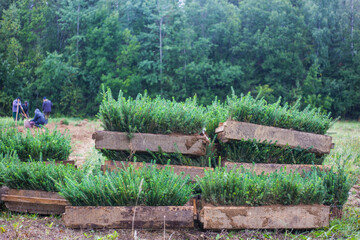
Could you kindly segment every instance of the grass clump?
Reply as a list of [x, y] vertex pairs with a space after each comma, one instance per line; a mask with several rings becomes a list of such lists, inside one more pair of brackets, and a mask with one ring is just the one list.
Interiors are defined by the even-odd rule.
[[31, 157], [32, 159], [47, 160], [59, 160], [57, 161], [67, 160], [71, 152], [71, 140], [70, 135], [66, 134], [61, 134], [61, 132], [56, 130], [51, 132], [46, 128], [44, 132], [40, 129], [33, 132], [33, 134], [29, 129], [24, 133], [20, 132], [15, 128], [2, 128], [0, 131], [0, 153], [5, 153], [15, 151], [19, 157], [20, 161], [28, 161]]
[[325, 134], [327, 131], [335, 121], [330, 117], [330, 113], [326, 114], [322, 113], [320, 109], [310, 107], [310, 105], [304, 109], [300, 111], [300, 101], [297, 101], [294, 105], [290, 106], [287, 102], [282, 106], [280, 105], [281, 97], [275, 104], [268, 104], [264, 98], [259, 99], [251, 97], [250, 93], [244, 96], [238, 97], [233, 92], [232, 96], [227, 98], [229, 117], [234, 120], [258, 124], [262, 125], [271, 126], [319, 134]]
[[110, 173], [100, 174], [93, 176], [86, 176], [79, 181], [67, 177], [63, 183], [59, 183], [60, 193], [63, 196], [74, 206], [135, 206], [136, 204], [150, 206], [175, 206], [184, 205], [190, 199], [193, 188], [192, 184], [189, 184], [189, 176], [185, 177], [177, 175], [173, 172], [173, 169], [169, 167], [159, 170], [153, 165], [145, 166], [139, 169], [134, 169], [133, 166]]
[[265, 174], [257, 175], [252, 171], [243, 169], [234, 169], [228, 170], [225, 168], [215, 168], [214, 171], [205, 170], [205, 177], [197, 180], [201, 190], [203, 199], [207, 202], [216, 205], [233, 205], [258, 206], [278, 204], [285, 205], [312, 204], [322, 204], [334, 206], [341, 208], [348, 198], [347, 194], [352, 184], [347, 175], [340, 168], [338, 173], [332, 171], [324, 172], [314, 169], [310, 172], [304, 175], [297, 172], [286, 173], [284, 169], [270, 174]]
[[117, 102], [113, 97], [109, 89], [104, 95], [98, 115], [103, 124], [104, 130], [133, 133], [138, 132], [143, 133], [166, 134], [176, 133], [185, 134], [192, 134], [199, 133], [203, 130], [205, 123], [204, 112], [205, 108], [198, 105], [196, 101], [196, 97], [187, 99], [185, 102], [177, 102], [163, 99], [159, 96], [153, 99], [150, 98], [145, 91], [144, 95], [139, 94], [135, 99], [130, 98], [126, 99], [121, 91], [120, 91]]
[[55, 183], [59, 182], [63, 182], [65, 177], [79, 180], [82, 178], [83, 172], [77, 169], [72, 165], [55, 165], [55, 163], [51, 163], [47, 165], [45, 162], [35, 161], [27, 162], [15, 161], [4, 161], [0, 162], [0, 170], [3, 176], [4, 185], [8, 187], [13, 189], [34, 190], [41, 190], [51, 192], [55, 192], [59, 191]]
[[259, 163], [267, 163], [290, 164], [313, 164], [320, 165], [323, 163], [325, 156], [320, 156], [305, 149], [299, 148], [281, 147], [277, 146], [273, 143], [261, 142], [255, 139], [251, 140], [230, 141], [226, 143], [220, 143], [221, 149], [221, 155], [225, 156], [228, 161], [236, 162]]

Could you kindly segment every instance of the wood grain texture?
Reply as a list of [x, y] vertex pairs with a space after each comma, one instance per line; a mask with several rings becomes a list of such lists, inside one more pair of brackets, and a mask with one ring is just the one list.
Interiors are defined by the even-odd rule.
[[12, 202], [27, 203], [41, 204], [56, 205], [66, 206], [70, 204], [65, 200], [57, 199], [46, 198], [32, 197], [13, 195], [3, 195], [1, 198], [2, 201]]
[[261, 173], [268, 174], [276, 171], [280, 171], [281, 167], [282, 168], [288, 173], [292, 172], [296, 172], [303, 173], [303, 171], [307, 172], [311, 171], [314, 167], [320, 170], [324, 170], [327, 171], [331, 169], [331, 167], [330, 166], [322, 165], [314, 165], [308, 164], [310, 165], [302, 164], [268, 164], [258, 163], [254, 164], [250, 163], [242, 163], [225, 161], [223, 166], [226, 166], [228, 170], [235, 168], [242, 168], [255, 171], [257, 175], [263, 174]]
[[171, 153], [179, 152], [183, 154], [189, 155], [202, 156], [206, 154], [206, 148], [210, 141], [205, 136], [195, 135], [176, 135], [172, 134], [168, 135], [158, 134], [138, 133], [134, 133], [131, 139], [128, 137], [128, 133], [120, 132], [102, 131], [98, 131], [93, 134], [93, 139], [95, 139], [95, 147], [98, 149], [104, 149], [125, 151], [146, 152], [146, 151], [159, 152], [160, 147], [162, 152]]
[[289, 129], [285, 129], [276, 127], [266, 126], [256, 124], [241, 122], [230, 120], [228, 120], [215, 130], [217, 134], [218, 132], [218, 137], [221, 141], [226, 142], [230, 140], [249, 140], [256, 139], [262, 142], [265, 141], [274, 143], [278, 146], [288, 146], [292, 148], [299, 147], [306, 149], [312, 148], [308, 151], [322, 155], [323, 154], [328, 154], [333, 146], [332, 141], [332, 137], [324, 135], [297, 131]]
[[8, 194], [7, 193], [9, 190], [9, 188], [5, 186], [1, 186], [3, 187], [0, 187], [0, 201], [1, 203], [1, 199], [2, 195]]
[[5, 206], [11, 211], [20, 212], [24, 212], [42, 214], [61, 214], [65, 212], [65, 206], [70, 205], [66, 200], [57, 193], [53, 192], [40, 191], [34, 190], [21, 190], [9, 189], [7, 193], [2, 195], [1, 198], [5, 203]]
[[304, 205], [292, 206], [272, 205], [270, 206], [251, 207], [241, 206], [223, 206], [219, 207], [207, 206], [203, 207], [200, 214], [200, 220], [203, 224], [204, 229], [309, 229], [325, 227], [329, 226], [329, 221], [330, 207], [322, 205]]
[[193, 206], [139, 206], [135, 207], [131, 206], [105, 207], [97, 207], [91, 206], [83, 207], [67, 206], [62, 218], [66, 226], [72, 228], [108, 228], [131, 229], [133, 220], [134, 213], [135, 211], [135, 216], [134, 225], [135, 229], [164, 229], [164, 224], [167, 229], [172, 228], [194, 228], [193, 211]]
[[[178, 165], [167, 165], [155, 164], [158, 169], [162, 169], [167, 167], [168, 166], [172, 168], [173, 168], [175, 174], [181, 175], [182, 173], [185, 176], [189, 175], [191, 180], [195, 182], [196, 176], [197, 176], [201, 178], [204, 177], [204, 170], [213, 170], [213, 168], [205, 167], [184, 166]], [[123, 168], [123, 167], [127, 168], [130, 165], [134, 165], [135, 169], [140, 168], [144, 166], [144, 164], [147, 166], [152, 165], [149, 163], [129, 162], [121, 161], [117, 161], [107, 160], [102, 168], [104, 170], [113, 171], [119, 168]]]

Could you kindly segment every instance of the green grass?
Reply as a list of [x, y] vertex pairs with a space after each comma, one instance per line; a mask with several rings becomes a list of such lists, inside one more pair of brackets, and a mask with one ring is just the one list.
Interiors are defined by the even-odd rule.
[[[13, 118], [7, 117], [4, 117], [0, 118], [0, 129], [5, 128], [11, 127], [15, 127], [15, 120], [14, 122]], [[21, 126], [23, 125], [23, 121], [19, 120], [21, 121], [18, 121], [18, 125]]]
[[327, 165], [333, 165], [339, 155], [343, 155], [343, 161], [345, 162], [346, 168], [350, 173], [360, 176], [360, 122], [352, 122], [342, 121], [337, 123], [328, 131], [328, 135], [333, 137], [333, 142], [335, 143], [335, 147], [326, 158], [324, 164]]

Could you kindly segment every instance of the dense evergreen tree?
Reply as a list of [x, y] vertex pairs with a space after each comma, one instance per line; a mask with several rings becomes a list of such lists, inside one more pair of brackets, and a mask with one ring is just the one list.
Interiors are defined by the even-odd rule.
[[18, 96], [30, 101], [30, 107], [40, 107], [42, 97], [46, 96], [54, 102], [54, 113], [76, 116], [94, 115], [98, 109], [101, 85], [111, 88], [115, 96], [121, 89], [128, 97], [147, 90], [150, 96], [159, 95], [180, 100], [196, 94], [201, 104], [209, 104], [216, 96], [223, 101], [232, 87], [239, 93], [261, 94], [268, 102], [275, 102], [280, 95], [284, 101], [294, 102], [301, 97], [304, 106], [308, 104], [343, 117], [359, 118], [360, 112], [360, 1], [356, 0], [190, 0], [183, 1], [173, 0], [30, 0], [8, 1], [0, 0], [0, 115], [9, 115], [11, 111], [11, 101]]

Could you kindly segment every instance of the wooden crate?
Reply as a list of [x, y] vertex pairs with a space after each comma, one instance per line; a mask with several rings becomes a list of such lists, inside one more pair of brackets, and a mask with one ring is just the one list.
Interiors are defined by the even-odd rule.
[[65, 207], [71, 204], [58, 194], [59, 193], [34, 190], [21, 190], [9, 189], [6, 193], [1, 195], [1, 200], [5, 202], [5, 206], [11, 211], [20, 212], [24, 212], [40, 214], [61, 214], [65, 212]]
[[124, 151], [143, 152], [151, 151], [154, 152], [159, 152], [159, 146], [162, 152], [169, 153], [174, 153], [179, 152], [186, 155], [202, 156], [206, 154], [206, 148], [209, 143], [207, 136], [195, 135], [186, 135], [172, 134], [168, 135], [160, 134], [138, 133], [134, 133], [131, 139], [128, 137], [128, 133], [122, 132], [102, 131], [98, 131], [93, 134], [92, 138], [95, 139], [95, 147], [98, 149], [103, 149]]
[[254, 164], [250, 163], [246, 163], [234, 162], [224, 161], [222, 164], [229, 170], [235, 168], [239, 168], [243, 167], [245, 169], [254, 171], [259, 175], [264, 172], [266, 174], [271, 173], [276, 171], [280, 171], [281, 168], [284, 168], [287, 173], [294, 172], [296, 171], [300, 173], [303, 173], [303, 171], [307, 172], [311, 171], [314, 167], [320, 170], [324, 170], [327, 171], [331, 169], [331, 167], [329, 166], [324, 165], [298, 164], [268, 164], [258, 163]]
[[67, 206], [65, 212], [62, 217], [66, 227], [73, 228], [108, 228], [131, 229], [134, 222], [134, 229], [164, 229], [164, 226], [166, 229], [189, 228], [194, 228], [194, 206], [136, 206], [138, 207], [130, 206], [101, 206], [97, 207], [91, 206], [86, 206], [82, 207], [76, 206]]
[[[155, 164], [158, 169], [162, 169], [168, 166], [174, 169], [174, 173], [179, 174], [184, 173], [184, 176], [189, 175], [191, 180], [195, 182], [196, 176], [202, 177], [200, 178], [204, 177], [204, 170], [206, 169], [207, 170], [212, 169], [214, 168], [206, 167], [195, 167], [191, 166], [171, 165], [167, 165]], [[133, 162], [117, 161], [107, 160], [106, 162], [105, 160], [105, 165], [101, 166], [102, 170], [105, 171], [105, 170], [112, 171], [116, 170], [118, 168], [128, 167], [131, 163], [136, 169], [144, 166], [144, 163], [137, 162]], [[147, 166], [151, 165], [151, 163], [145, 163], [146, 167]]]
[[227, 120], [225, 123], [221, 124], [215, 131], [218, 135], [218, 137], [222, 142], [226, 142], [230, 140], [249, 140], [256, 139], [262, 142], [265, 141], [274, 143], [278, 146], [287, 146], [292, 148], [299, 147], [305, 149], [312, 148], [308, 151], [321, 155], [325, 154], [329, 154], [334, 145], [332, 142], [332, 137], [329, 136], [286, 129], [249, 123], [235, 121], [231, 120]]
[[200, 213], [200, 219], [204, 229], [211, 229], [215, 230], [222, 229], [309, 229], [325, 227], [329, 226], [329, 221], [330, 207], [322, 205], [299, 205], [295, 206], [275, 205], [271, 205], [269, 206], [250, 207], [246, 206], [204, 206]]

